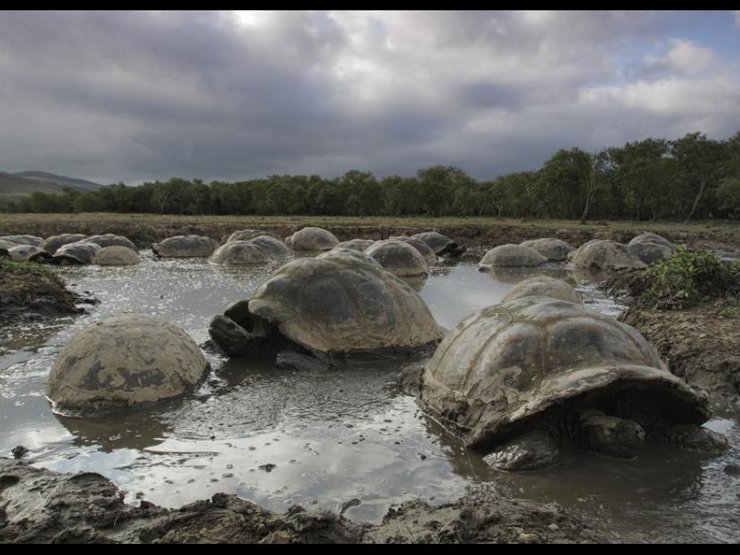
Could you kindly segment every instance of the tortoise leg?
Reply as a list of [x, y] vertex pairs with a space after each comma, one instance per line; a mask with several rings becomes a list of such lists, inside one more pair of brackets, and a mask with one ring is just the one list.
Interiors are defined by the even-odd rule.
[[632, 420], [610, 416], [595, 410], [589, 410], [578, 413], [576, 435], [582, 445], [589, 450], [596, 453], [617, 458], [635, 458], [639, 451], [645, 439], [645, 432], [640, 424]]
[[692, 424], [680, 424], [667, 427], [659, 432], [659, 437], [666, 442], [686, 450], [715, 455], [724, 452], [728, 446], [728, 441], [726, 437], [705, 427]]
[[535, 429], [524, 434], [486, 455], [483, 459], [488, 465], [500, 470], [517, 471], [537, 470], [553, 466], [557, 461], [560, 452], [557, 440], [549, 431], [542, 429]]

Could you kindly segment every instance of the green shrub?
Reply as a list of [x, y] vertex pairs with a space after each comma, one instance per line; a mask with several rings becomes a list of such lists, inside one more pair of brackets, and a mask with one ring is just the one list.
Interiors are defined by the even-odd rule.
[[704, 250], [690, 251], [683, 246], [679, 246], [673, 255], [649, 267], [644, 274], [647, 284], [640, 295], [640, 305], [661, 308], [682, 308], [694, 305], [705, 299], [740, 296], [740, 262], [723, 261], [715, 254]]

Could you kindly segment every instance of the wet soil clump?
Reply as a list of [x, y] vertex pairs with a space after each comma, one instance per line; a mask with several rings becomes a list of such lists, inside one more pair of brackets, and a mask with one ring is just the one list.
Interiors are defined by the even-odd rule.
[[23, 321], [34, 321], [79, 313], [83, 310], [75, 305], [85, 300], [66, 288], [64, 282], [48, 269], [39, 264], [30, 262], [14, 262], [0, 257], [0, 328], [17, 324]]
[[307, 511], [295, 504], [283, 514], [271, 512], [234, 495], [216, 494], [210, 499], [195, 502], [176, 509], [165, 509], [143, 500], [136, 506], [124, 504], [124, 494], [109, 479], [95, 473], [63, 474], [33, 467], [21, 461], [0, 457], [0, 543], [392, 543], [592, 543], [614, 541], [609, 536], [555, 504], [540, 504], [529, 501], [501, 498], [491, 489], [482, 488], [454, 502], [434, 507], [417, 499], [390, 510], [379, 525], [359, 524], [333, 513]]

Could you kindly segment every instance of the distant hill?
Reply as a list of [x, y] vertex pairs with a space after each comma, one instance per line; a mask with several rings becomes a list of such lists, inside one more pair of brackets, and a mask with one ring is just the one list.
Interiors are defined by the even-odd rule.
[[0, 171], [0, 194], [8, 194], [17, 195], [30, 194], [36, 191], [50, 193], [61, 192], [64, 187], [70, 187], [86, 191], [94, 190], [100, 188], [102, 185], [90, 181], [68, 177], [40, 171], [26, 171], [14, 173], [9, 173]]

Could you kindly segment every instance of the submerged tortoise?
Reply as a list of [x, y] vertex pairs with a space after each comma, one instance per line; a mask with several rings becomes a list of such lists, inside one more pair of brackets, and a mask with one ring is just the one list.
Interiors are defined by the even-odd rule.
[[398, 240], [389, 239], [376, 242], [365, 251], [366, 254], [376, 260], [387, 270], [400, 277], [411, 276], [416, 276], [426, 274], [428, 270], [426, 261], [416, 248], [409, 244]]
[[53, 257], [46, 251], [37, 246], [25, 244], [26, 245], [17, 245], [7, 249], [8, 254], [11, 259], [15, 261], [47, 261]]
[[48, 237], [39, 245], [53, 256], [59, 248], [66, 244], [82, 241], [88, 237], [84, 234], [66, 233]]
[[416, 238], [423, 241], [434, 251], [437, 256], [454, 257], [460, 257], [467, 249], [466, 247], [457, 245], [457, 243], [447, 236], [435, 231], [431, 231], [429, 232], [423, 232], [412, 235], [412, 238]]
[[279, 239], [270, 235], [259, 235], [247, 241], [256, 246], [271, 257], [277, 259], [284, 258], [288, 258], [291, 256], [291, 252], [288, 246]]
[[308, 226], [294, 233], [287, 238], [285, 242], [295, 250], [314, 251], [328, 251], [339, 244], [338, 239], [329, 231], [322, 228]]
[[89, 236], [83, 241], [97, 244], [103, 248], [116, 245], [126, 247], [138, 252], [138, 246], [125, 236], [114, 234], [107, 233], [109, 234], [102, 234]]
[[110, 245], [101, 249], [94, 257], [92, 263], [104, 266], [132, 265], [137, 264], [142, 260], [139, 254], [136, 250], [120, 245]]
[[235, 265], [263, 264], [271, 261], [272, 258], [251, 241], [236, 240], [227, 242], [216, 249], [210, 257], [208, 261], [214, 264]]
[[569, 253], [575, 250], [574, 246], [567, 242], [557, 238], [542, 238], [538, 239], [522, 241], [520, 245], [532, 248], [545, 257], [550, 261], [565, 261]]
[[439, 262], [436, 254], [428, 244], [419, 238], [406, 236], [392, 236], [390, 239], [402, 241], [414, 247], [422, 256], [428, 265], [435, 265]]
[[326, 363], [339, 359], [413, 352], [438, 342], [444, 334], [423, 299], [406, 283], [381, 267], [376, 261], [364, 254], [350, 249], [338, 249], [316, 257], [293, 260], [280, 268], [258, 287], [250, 299], [236, 302], [212, 320], [209, 330], [212, 341], [230, 356], [252, 356], [267, 352], [271, 354], [286, 349], [312, 355]]
[[689, 449], [717, 453], [726, 447], [725, 437], [700, 426], [710, 416], [706, 398], [669, 372], [651, 345], [633, 328], [579, 304], [540, 296], [529, 296], [486, 308], [466, 318], [445, 336], [423, 373], [420, 398], [422, 405], [454, 431], [462, 435], [469, 446], [494, 450], [483, 459], [493, 467], [509, 470], [530, 470], [550, 466], [556, 461], [560, 442], [570, 441], [594, 452], [620, 458], [635, 458], [646, 437], [658, 438]]
[[547, 262], [547, 258], [532, 248], [527, 246], [511, 244], [504, 244], [493, 248], [486, 253], [479, 262], [480, 269], [489, 269], [493, 267], [530, 267], [539, 266]]
[[68, 342], [60, 352], [51, 369], [46, 388], [47, 396], [53, 403], [55, 411], [85, 415], [142, 406], [179, 396], [191, 390], [201, 381], [208, 367], [206, 359], [193, 339], [177, 325], [147, 314], [119, 314], [101, 320], [85, 328]]
[[370, 239], [364, 239], [356, 238], [350, 240], [341, 242], [336, 245], [333, 249], [340, 248], [345, 248], [355, 250], [360, 252], [364, 251], [373, 245], [377, 241]]
[[70, 264], [79, 265], [90, 264], [96, 255], [102, 248], [95, 243], [90, 243], [82, 241], [65, 244], [56, 251], [49, 261], [53, 264], [60, 265], [66, 265]]
[[43, 238], [33, 235], [5, 235], [0, 237], [0, 243], [5, 242], [12, 243], [18, 245], [30, 245], [40, 247], [43, 241]]
[[628, 250], [638, 257], [641, 261], [648, 265], [663, 259], [672, 255], [677, 246], [665, 238], [654, 233], [648, 232], [644, 232], [632, 239], [627, 246]]
[[152, 249], [155, 255], [162, 257], [210, 257], [219, 244], [213, 239], [207, 236], [193, 235], [184, 236], [180, 235], [167, 238], [160, 242], [152, 244]]
[[610, 240], [603, 240], [595, 239], [585, 243], [569, 255], [569, 259], [575, 267], [592, 270], [603, 270], [607, 271], [627, 269], [643, 269], [647, 265], [642, 261], [628, 249], [627, 245]]
[[251, 229], [243, 229], [232, 232], [223, 242], [238, 241], [247, 241], [255, 238], [261, 236], [265, 236], [272, 237], [277, 239], [278, 237], [271, 232], [267, 231]]

